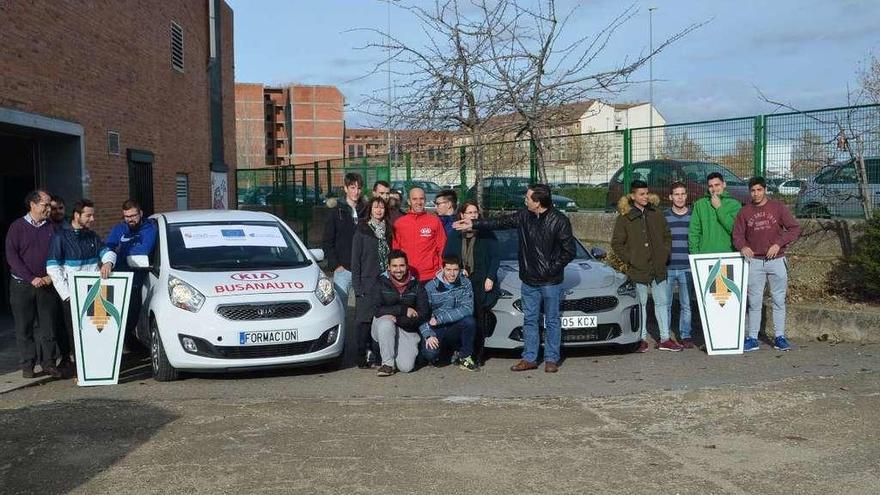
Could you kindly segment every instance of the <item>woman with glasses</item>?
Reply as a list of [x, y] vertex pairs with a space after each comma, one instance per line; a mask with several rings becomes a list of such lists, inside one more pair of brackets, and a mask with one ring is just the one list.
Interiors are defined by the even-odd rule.
[[[483, 362], [485, 336], [491, 333], [494, 326], [494, 318], [491, 314], [491, 309], [497, 301], [499, 293], [497, 278], [499, 263], [496, 238], [491, 230], [484, 229], [479, 231], [472, 230], [463, 232], [453, 230], [448, 236], [444, 256], [457, 255], [462, 263], [462, 273], [468, 277], [472, 283], [474, 295], [474, 314], [478, 327], [474, 351], [479, 364]], [[480, 217], [480, 208], [474, 200], [468, 200], [461, 204], [457, 214], [457, 219], [467, 219], [473, 221]]]
[[387, 270], [387, 258], [392, 242], [392, 229], [387, 216], [388, 204], [381, 196], [374, 196], [369, 203], [369, 216], [365, 216], [358, 224], [352, 243], [352, 285], [356, 298], [356, 309], [355, 322], [357, 326], [357, 362], [359, 368], [366, 369], [380, 362], [378, 348], [372, 345], [371, 324], [375, 309], [369, 304], [371, 293], [380, 274]]

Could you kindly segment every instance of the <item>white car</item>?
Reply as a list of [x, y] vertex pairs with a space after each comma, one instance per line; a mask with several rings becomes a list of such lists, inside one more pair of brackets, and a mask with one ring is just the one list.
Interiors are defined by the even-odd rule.
[[150, 256], [128, 256], [129, 265], [136, 271], [146, 270], [141, 296], [143, 303], [139, 318], [136, 337], [150, 348], [154, 379], [167, 382], [176, 379], [179, 371], [225, 371], [331, 362], [338, 364], [343, 352], [345, 315], [342, 303], [335, 295], [332, 282], [317, 266], [323, 258], [323, 250], [309, 250], [290, 228], [275, 216], [264, 212], [204, 210], [163, 213], [150, 217], [157, 225], [159, 234], [156, 248]]
[[796, 195], [800, 192], [801, 188], [805, 181], [798, 179], [791, 179], [783, 182], [778, 186], [778, 191], [780, 195]]

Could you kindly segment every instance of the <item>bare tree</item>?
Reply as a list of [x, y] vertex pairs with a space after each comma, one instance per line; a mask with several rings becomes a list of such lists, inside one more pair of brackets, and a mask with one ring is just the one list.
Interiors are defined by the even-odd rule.
[[806, 178], [811, 176], [824, 166], [829, 164], [832, 159], [831, 153], [829, 152], [827, 140], [825, 140], [817, 133], [806, 128], [795, 141], [792, 147], [791, 158], [791, 174], [797, 178]]
[[492, 57], [491, 83], [516, 118], [507, 121], [517, 137], [527, 137], [534, 141], [539, 177], [543, 182], [547, 180], [546, 161], [547, 137], [553, 136], [560, 127], [567, 124], [566, 105], [586, 99], [617, 94], [631, 83], [631, 76], [651, 58], [702, 24], [693, 24], [664, 40], [651, 53], [642, 53], [632, 59], [625, 59], [612, 67], [598, 68], [598, 58], [608, 46], [617, 30], [637, 14], [639, 10], [632, 4], [596, 33], [570, 38], [569, 22], [580, 9], [577, 5], [561, 16], [557, 11], [555, 0], [543, 0], [527, 3], [521, 0], [494, 1], [480, 0], [479, 7], [485, 18], [502, 17], [495, 25], [503, 29], [487, 39]]
[[[425, 42], [418, 46], [405, 42], [380, 29], [371, 28], [359, 29], [377, 36], [378, 40], [361, 47], [386, 52], [386, 57], [375, 65], [369, 76], [387, 70], [403, 82], [392, 103], [379, 91], [367, 96], [359, 110], [368, 116], [381, 117], [389, 128], [396, 125], [416, 129], [456, 129], [468, 144], [469, 162], [473, 163], [479, 201], [484, 170], [483, 147], [487, 135], [500, 136], [509, 131], [517, 138], [527, 137], [536, 143], [540, 179], [547, 180], [543, 140], [558, 130], [562, 106], [588, 97], [607, 96], [625, 88], [633, 74], [652, 57], [697, 27], [692, 25], [662, 42], [653, 50], [608, 68], [596, 68], [598, 57], [610, 43], [615, 32], [639, 11], [633, 6], [627, 8], [604, 28], [591, 35], [569, 36], [566, 29], [576, 9], [563, 16], [557, 16], [555, 0], [538, 0], [533, 8], [520, 0], [436, 0], [431, 7], [394, 2], [395, 6], [412, 15], [425, 32]], [[513, 114], [513, 118], [504, 119], [492, 120], [503, 113]], [[393, 61], [396, 68], [392, 73], [386, 65]]]
[[697, 141], [689, 137], [686, 131], [676, 135], [667, 136], [660, 150], [659, 154], [661, 158], [666, 159], [697, 160], [708, 160], [710, 156]]

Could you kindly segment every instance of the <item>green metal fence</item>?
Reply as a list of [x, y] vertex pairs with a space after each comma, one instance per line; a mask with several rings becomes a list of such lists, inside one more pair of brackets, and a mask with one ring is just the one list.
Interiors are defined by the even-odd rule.
[[[478, 147], [467, 144], [467, 139], [455, 138], [457, 146], [442, 149], [350, 159], [340, 159], [273, 168], [238, 170], [238, 206], [245, 208], [266, 208], [295, 221], [299, 228], [308, 231], [312, 208], [323, 203], [328, 196], [337, 195], [345, 172], [356, 171], [364, 177], [367, 191], [376, 180], [388, 180], [397, 189], [406, 190], [413, 184], [425, 187], [429, 201], [438, 190], [454, 187], [462, 198], [475, 197], [478, 163], [482, 163], [483, 206], [489, 209], [519, 208], [526, 185], [539, 179], [543, 168], [545, 178], [553, 187], [555, 203], [569, 210], [610, 210], [633, 178], [643, 178], [664, 200], [670, 183], [675, 180], [687, 181], [695, 196], [701, 193], [707, 172], [718, 170], [724, 174], [730, 187], [742, 201], [749, 201], [745, 178], [760, 175], [768, 179], [771, 192], [802, 216], [864, 217], [866, 208], [880, 201], [880, 104], [648, 127], [545, 138], [540, 144], [527, 140], [489, 142]], [[865, 187], [858, 186], [860, 168], [851, 158], [853, 152], [865, 157]]]

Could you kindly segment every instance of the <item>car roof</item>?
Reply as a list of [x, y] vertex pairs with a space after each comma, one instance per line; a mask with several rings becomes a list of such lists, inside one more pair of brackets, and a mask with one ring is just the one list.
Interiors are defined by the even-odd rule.
[[161, 216], [165, 217], [166, 222], [171, 223], [206, 222], [217, 221], [277, 221], [276, 217], [266, 212], [256, 211], [234, 210], [189, 210], [187, 211], [174, 211], [155, 214], [150, 218]]

